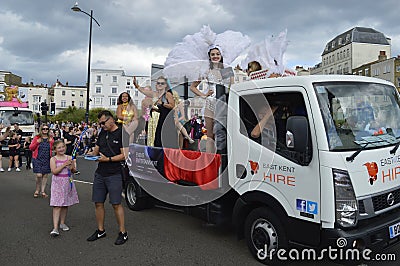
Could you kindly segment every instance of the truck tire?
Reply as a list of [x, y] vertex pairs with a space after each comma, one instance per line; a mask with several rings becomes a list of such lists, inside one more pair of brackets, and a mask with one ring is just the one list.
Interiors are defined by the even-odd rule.
[[[260, 207], [250, 212], [246, 219], [245, 226], [245, 238], [249, 249], [252, 255], [259, 261], [265, 264], [279, 264], [279, 260], [277, 259], [276, 254], [279, 249], [285, 249], [288, 247], [288, 243], [285, 231], [281, 221], [273, 212], [272, 210], [266, 207]], [[265, 255], [265, 249], [267, 252]]]
[[139, 197], [142, 193], [142, 189], [138, 183], [132, 178], [130, 178], [127, 182], [125, 190], [125, 198], [128, 208], [134, 211], [139, 211], [144, 209], [149, 208], [152, 206], [151, 198], [149, 197]]

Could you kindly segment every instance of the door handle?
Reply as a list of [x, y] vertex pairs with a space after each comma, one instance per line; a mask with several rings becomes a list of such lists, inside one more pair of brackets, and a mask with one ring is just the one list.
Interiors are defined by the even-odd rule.
[[241, 164], [236, 164], [236, 177], [240, 179], [245, 179], [247, 175], [247, 171], [245, 166]]

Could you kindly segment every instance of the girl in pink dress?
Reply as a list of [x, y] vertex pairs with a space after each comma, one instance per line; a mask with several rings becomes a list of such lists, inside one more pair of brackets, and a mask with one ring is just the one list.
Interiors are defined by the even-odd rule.
[[70, 228], [64, 223], [67, 215], [68, 207], [80, 202], [79, 201], [75, 185], [70, 175], [76, 171], [76, 166], [71, 157], [65, 154], [66, 146], [62, 140], [58, 140], [54, 142], [54, 149], [57, 154], [50, 159], [50, 167], [53, 174], [52, 178], [50, 204], [53, 208], [53, 229], [50, 234], [51, 236], [55, 237], [59, 235], [59, 228], [67, 232]]

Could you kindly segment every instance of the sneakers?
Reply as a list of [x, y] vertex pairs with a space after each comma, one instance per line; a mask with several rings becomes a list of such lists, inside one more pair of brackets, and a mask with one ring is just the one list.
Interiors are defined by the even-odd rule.
[[17, 167], [16, 170], [16, 172], [20, 172], [21, 171], [19, 167]]
[[8, 168], [8, 172], [11, 172], [13, 170], [10, 168]]
[[56, 237], [59, 236], [59, 231], [57, 229], [53, 229], [50, 233], [50, 234], [52, 237]]
[[5, 171], [1, 166], [0, 171], [0, 172], [4, 172]]
[[78, 171], [76, 171], [75, 174], [78, 175], [81, 173]]
[[59, 228], [60, 226], [60, 230], [61, 229], [64, 231], [68, 231], [71, 229], [65, 224], [60, 224]]
[[118, 236], [114, 244], [117, 245], [121, 245], [125, 243], [128, 239], [128, 235], [126, 231], [125, 233], [119, 232]]
[[97, 240], [106, 236], [106, 234], [105, 230], [103, 231], [101, 231], [97, 229], [88, 239], [87, 237], [87, 241], [93, 241]]

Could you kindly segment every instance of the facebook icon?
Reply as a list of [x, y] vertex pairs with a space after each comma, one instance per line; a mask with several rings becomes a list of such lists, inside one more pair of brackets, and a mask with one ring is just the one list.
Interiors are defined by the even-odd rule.
[[296, 206], [297, 210], [300, 210], [302, 212], [306, 212], [307, 201], [305, 200], [300, 199], [296, 199]]

